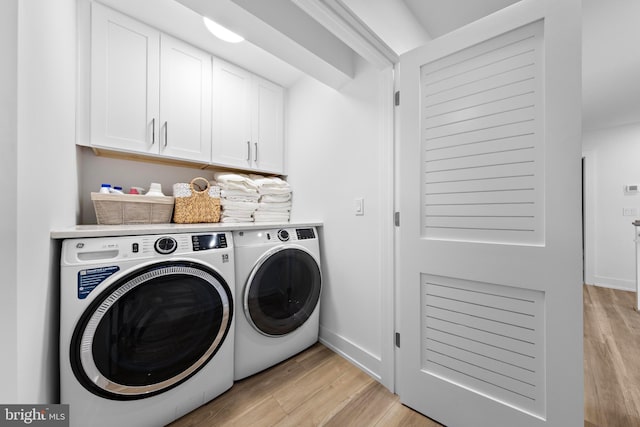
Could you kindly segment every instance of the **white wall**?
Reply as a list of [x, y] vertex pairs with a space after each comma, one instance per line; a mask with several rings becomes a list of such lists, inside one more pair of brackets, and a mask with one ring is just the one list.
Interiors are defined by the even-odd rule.
[[5, 0], [0, 3], [0, 55], [3, 59], [0, 63], [0, 182], [4, 183], [2, 202], [2, 209], [0, 209], [0, 257], [2, 269], [2, 284], [0, 288], [0, 338], [2, 342], [0, 358], [0, 403], [17, 403], [17, 374], [16, 370], [17, 360], [17, 313], [16, 309], [17, 295], [17, 268], [15, 248], [17, 244], [16, 221], [17, 213], [15, 208], [17, 201], [17, 170], [16, 166], [17, 156], [17, 39], [18, 35], [17, 18], [17, 0]]
[[[321, 237], [324, 285], [321, 303], [321, 340], [359, 365], [390, 388], [394, 387], [386, 368], [392, 365], [392, 333], [393, 317], [388, 317], [387, 304], [393, 301], [393, 277], [388, 268], [393, 256], [393, 241], [387, 232], [392, 226], [392, 193], [393, 177], [391, 173], [392, 141], [385, 126], [389, 117], [383, 103], [391, 107], [390, 73], [380, 72], [361, 61], [357, 65], [357, 77], [339, 92], [329, 88], [310, 78], [304, 78], [288, 90], [287, 149], [288, 180], [293, 190], [292, 220], [320, 219], [324, 222]], [[354, 216], [354, 198], [364, 198], [364, 216]]]
[[[588, 131], [583, 133], [583, 153], [586, 163], [586, 192], [585, 197], [586, 211], [585, 222], [586, 226], [585, 275], [585, 283], [621, 289], [635, 290], [635, 250], [633, 221], [640, 218], [640, 194], [625, 194], [623, 189], [625, 184], [640, 184], [640, 122], [627, 125]], [[623, 208], [634, 208], [639, 212], [634, 216], [623, 216]]]
[[59, 284], [59, 248], [49, 237], [51, 229], [74, 225], [76, 221], [77, 199], [75, 143], [76, 31], [76, 0], [19, 0], [18, 5], [18, 48], [17, 173], [15, 179], [3, 183], [4, 188], [17, 188], [16, 219], [13, 224], [17, 232], [17, 244], [9, 249], [17, 252], [17, 334], [17, 372], [18, 379], [17, 400], [22, 403], [48, 403], [58, 400], [58, 345], [57, 341]]
[[629, 53], [637, 51], [637, 44], [640, 39], [640, 27], [637, 20], [640, 15], [640, 2], [636, 0], [583, 0], [582, 82], [583, 86], [583, 130], [593, 130], [633, 123], [640, 120], [640, 85], [637, 78], [640, 73], [640, 55]]

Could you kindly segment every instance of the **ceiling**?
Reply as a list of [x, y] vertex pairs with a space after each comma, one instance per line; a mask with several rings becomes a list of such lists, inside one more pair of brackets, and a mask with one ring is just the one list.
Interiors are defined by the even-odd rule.
[[[440, 36], [514, 3], [519, 0], [268, 0], [100, 0], [118, 9], [286, 87], [293, 85], [305, 73], [335, 88], [340, 88], [355, 76], [358, 61], [364, 59], [373, 63], [358, 38], [334, 25], [335, 15], [327, 14], [327, 10], [339, 8], [351, 23], [360, 24], [361, 32], [373, 34], [367, 40], [377, 42], [380, 49], [385, 48], [395, 57]], [[635, 78], [640, 74], [640, 55], [635, 54], [640, 36], [640, 26], [636, 25], [640, 12], [640, 0], [583, 0], [583, 120], [585, 129], [602, 128], [640, 121], [640, 87]], [[245, 37], [247, 41], [235, 46], [221, 42], [206, 32], [201, 23], [201, 15], [206, 15]]]

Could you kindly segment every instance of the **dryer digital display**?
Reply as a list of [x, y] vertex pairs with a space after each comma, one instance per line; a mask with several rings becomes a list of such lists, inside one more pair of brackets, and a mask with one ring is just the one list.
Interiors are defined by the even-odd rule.
[[303, 229], [296, 229], [296, 232], [298, 240], [311, 239], [315, 238], [315, 234], [313, 229], [311, 228], [305, 228]]

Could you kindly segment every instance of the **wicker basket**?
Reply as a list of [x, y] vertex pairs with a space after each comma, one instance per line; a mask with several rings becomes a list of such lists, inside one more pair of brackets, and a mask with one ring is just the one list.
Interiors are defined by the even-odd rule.
[[91, 196], [96, 214], [98, 224], [112, 225], [125, 224], [141, 224], [170, 223], [174, 206], [174, 198], [162, 196], [149, 196], [122, 194], [105, 194], [92, 192]]
[[[220, 198], [212, 196], [212, 193], [219, 194], [219, 191], [214, 191], [209, 182], [206, 178], [196, 177], [189, 184], [179, 183], [174, 185], [175, 207], [174, 215], [173, 219], [175, 223], [215, 223], [220, 221]], [[195, 186], [198, 181], [204, 184], [197, 189]]]

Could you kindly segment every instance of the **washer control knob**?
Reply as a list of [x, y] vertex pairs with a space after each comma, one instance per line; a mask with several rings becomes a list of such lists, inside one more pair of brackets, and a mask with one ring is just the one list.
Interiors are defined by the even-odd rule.
[[174, 252], [177, 248], [177, 243], [175, 239], [171, 237], [162, 237], [155, 241], [154, 247], [156, 251], [160, 254], [170, 254]]
[[278, 231], [278, 238], [282, 241], [288, 241], [290, 237], [289, 234], [290, 233], [286, 230], [283, 229]]

